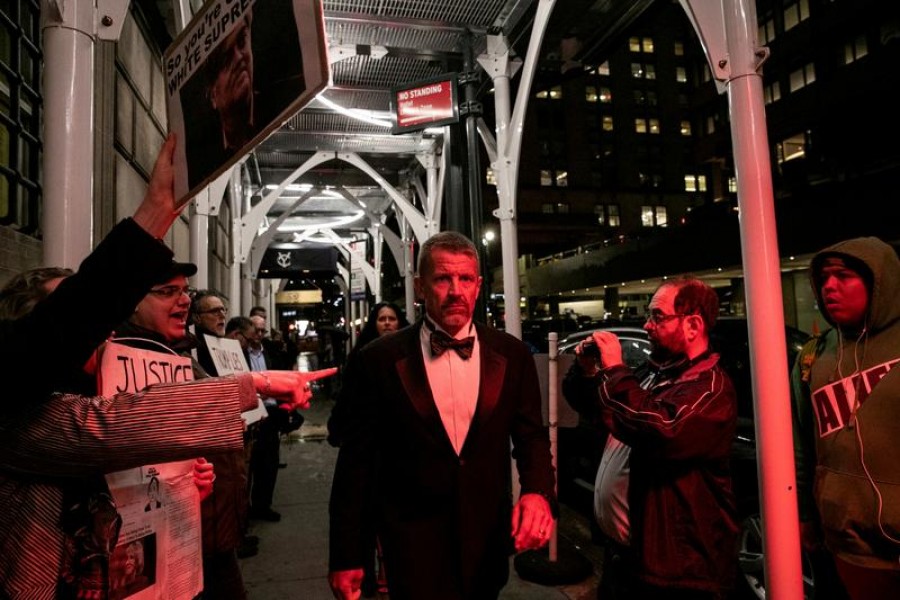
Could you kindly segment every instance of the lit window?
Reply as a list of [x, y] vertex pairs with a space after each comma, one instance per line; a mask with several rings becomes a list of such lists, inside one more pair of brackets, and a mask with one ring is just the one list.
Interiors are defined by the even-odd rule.
[[737, 184], [736, 177], [729, 177], [727, 183], [728, 187], [728, 191], [731, 193], [737, 193]]
[[808, 0], [799, 0], [786, 5], [783, 12], [784, 16], [784, 30], [787, 31], [791, 29], [803, 21], [809, 18], [809, 11]]
[[791, 92], [795, 92], [808, 85], [812, 84], [815, 80], [815, 71], [813, 63], [809, 63], [802, 68], [791, 73], [789, 77], [790, 89]]
[[641, 45], [640, 38], [636, 37], [630, 37], [629, 40], [629, 50], [632, 52], [641, 52]]
[[607, 224], [611, 227], [620, 227], [619, 204], [608, 204], [607, 207]]
[[867, 55], [868, 52], [866, 38], [861, 35], [856, 38], [855, 40], [844, 45], [843, 54], [843, 64], [849, 64], [858, 60]]
[[687, 82], [687, 73], [685, 67], [676, 67], [676, 81], [682, 83]]
[[661, 227], [667, 227], [667, 211], [665, 206], [655, 206], [655, 214], [656, 226]]
[[645, 205], [641, 207], [641, 225], [644, 227], [667, 227], [667, 210], [665, 206], [658, 205], [652, 206]]
[[706, 120], [706, 127], [705, 134], [710, 135], [716, 131], [715, 118], [714, 116], [709, 116]]
[[684, 176], [685, 187], [684, 188], [686, 192], [698, 192], [698, 176], [691, 174], [689, 174]]
[[550, 89], [549, 94], [549, 99], [557, 100], [562, 98], [562, 91], [561, 86], [555, 86]]
[[603, 131], [607, 131], [608, 132], [613, 131], [613, 117], [605, 114], [602, 118], [602, 127]]
[[540, 170], [540, 184], [545, 187], [552, 186], [553, 182], [551, 172], [550, 170]]
[[585, 98], [587, 102], [591, 103], [595, 103], [598, 101], [598, 97], [597, 88], [593, 86], [586, 86], [585, 91]]
[[635, 125], [635, 129], [636, 133], [640, 133], [642, 134], [647, 132], [647, 123], [646, 119], [640, 118], [636, 118], [634, 121]]
[[610, 88], [606, 87], [601, 87], [600, 89], [599, 98], [600, 102], [605, 103], [612, 103], [612, 94]]
[[780, 90], [780, 84], [778, 81], [774, 81], [772, 84], [764, 87], [764, 100], [766, 104], [770, 104], [777, 101], [781, 99]]
[[645, 65], [645, 72], [646, 70], [645, 78], [649, 80], [655, 80], [656, 78], [655, 69], [655, 65]]
[[683, 42], [677, 41], [675, 42], [674, 43], [674, 55], [677, 56], [683, 56], [684, 54], [684, 46]]
[[640, 79], [644, 77], [643, 66], [639, 63], [631, 63], [631, 71], [632, 77], [636, 79]]
[[[568, 178], [567, 171], [556, 171], [556, 185], [559, 187], [568, 187]], [[568, 213], [568, 204], [566, 209], [565, 212]]]
[[597, 67], [597, 74], [601, 76], [610, 76], [610, 71], [609, 62], [605, 60], [602, 64]]
[[660, 133], [660, 128], [659, 119], [651, 118], [649, 121], [649, 133], [657, 135]]
[[556, 209], [558, 214], [568, 214], [569, 212], [569, 203], [560, 202], [556, 204]]
[[643, 53], [654, 53], [654, 43], [652, 38], [648, 37], [643, 37], [641, 43]]
[[615, 204], [596, 204], [594, 207], [594, 212], [598, 224], [602, 226], [604, 225], [610, 227], [620, 227], [619, 209], [619, 205]]
[[535, 96], [538, 99], [547, 99], [548, 97], [548, 92], [547, 90], [543, 90], [536, 93]]
[[486, 175], [486, 184], [495, 186], [497, 185], [496, 174], [492, 168], [487, 168]]
[[781, 163], [795, 159], [802, 158], [805, 156], [805, 137], [802, 133], [791, 136], [779, 143], [777, 148], [778, 162]]
[[761, 25], [758, 30], [758, 36], [761, 43], [771, 43], [775, 38], [775, 28], [774, 21], [771, 17]]
[[686, 120], [682, 120], [680, 123], [680, 131], [681, 135], [687, 137], [691, 136], [691, 126], [690, 121]]

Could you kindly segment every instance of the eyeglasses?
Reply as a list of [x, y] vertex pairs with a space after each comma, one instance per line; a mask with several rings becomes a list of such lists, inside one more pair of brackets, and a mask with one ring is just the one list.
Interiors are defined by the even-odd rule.
[[222, 316], [227, 316], [228, 308], [224, 307], [219, 307], [203, 310], [197, 311], [197, 314], [214, 314]]
[[647, 318], [647, 321], [652, 323], [657, 326], [674, 319], [679, 318], [679, 319], [688, 316], [687, 314], [667, 314], [659, 312], [655, 313], [651, 313]]
[[189, 296], [194, 292], [193, 288], [185, 286], [185, 287], [171, 285], [169, 286], [165, 286], [149, 290], [149, 293], [165, 299], [171, 299], [185, 295]]

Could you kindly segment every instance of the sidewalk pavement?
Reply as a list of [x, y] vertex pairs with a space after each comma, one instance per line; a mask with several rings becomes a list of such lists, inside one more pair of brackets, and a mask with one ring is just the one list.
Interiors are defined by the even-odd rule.
[[[301, 429], [282, 441], [281, 461], [287, 463], [287, 467], [279, 471], [273, 508], [283, 516], [280, 522], [251, 521], [251, 532], [261, 538], [258, 555], [240, 561], [250, 600], [329, 600], [333, 598], [327, 582], [328, 558], [328, 501], [337, 450], [325, 442], [326, 430], [325, 425], [333, 403], [330, 399], [316, 395], [311, 408], [305, 412], [306, 421]], [[560, 547], [575, 548], [595, 565], [594, 574], [583, 581], [571, 585], [545, 586], [522, 580], [511, 566], [510, 580], [500, 596], [500, 600], [595, 600], [601, 552], [590, 540], [590, 527], [585, 518], [562, 505], [558, 536]]]

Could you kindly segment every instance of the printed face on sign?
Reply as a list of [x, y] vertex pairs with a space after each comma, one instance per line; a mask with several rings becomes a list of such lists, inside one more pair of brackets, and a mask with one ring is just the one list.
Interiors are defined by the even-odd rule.
[[251, 138], [254, 132], [253, 98], [254, 94], [253, 73], [253, 55], [251, 45], [250, 15], [246, 15], [209, 57], [209, 67], [213, 75], [209, 93], [210, 101], [214, 110], [218, 113], [221, 124], [224, 144], [228, 148], [239, 148]]

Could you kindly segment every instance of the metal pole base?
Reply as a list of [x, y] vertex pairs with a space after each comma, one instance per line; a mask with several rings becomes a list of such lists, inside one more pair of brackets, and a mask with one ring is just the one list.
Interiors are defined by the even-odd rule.
[[560, 544], [557, 551], [557, 561], [550, 561], [547, 548], [526, 551], [519, 554], [514, 558], [513, 565], [520, 578], [527, 581], [547, 586], [554, 586], [578, 583], [593, 574], [593, 564], [575, 548]]

